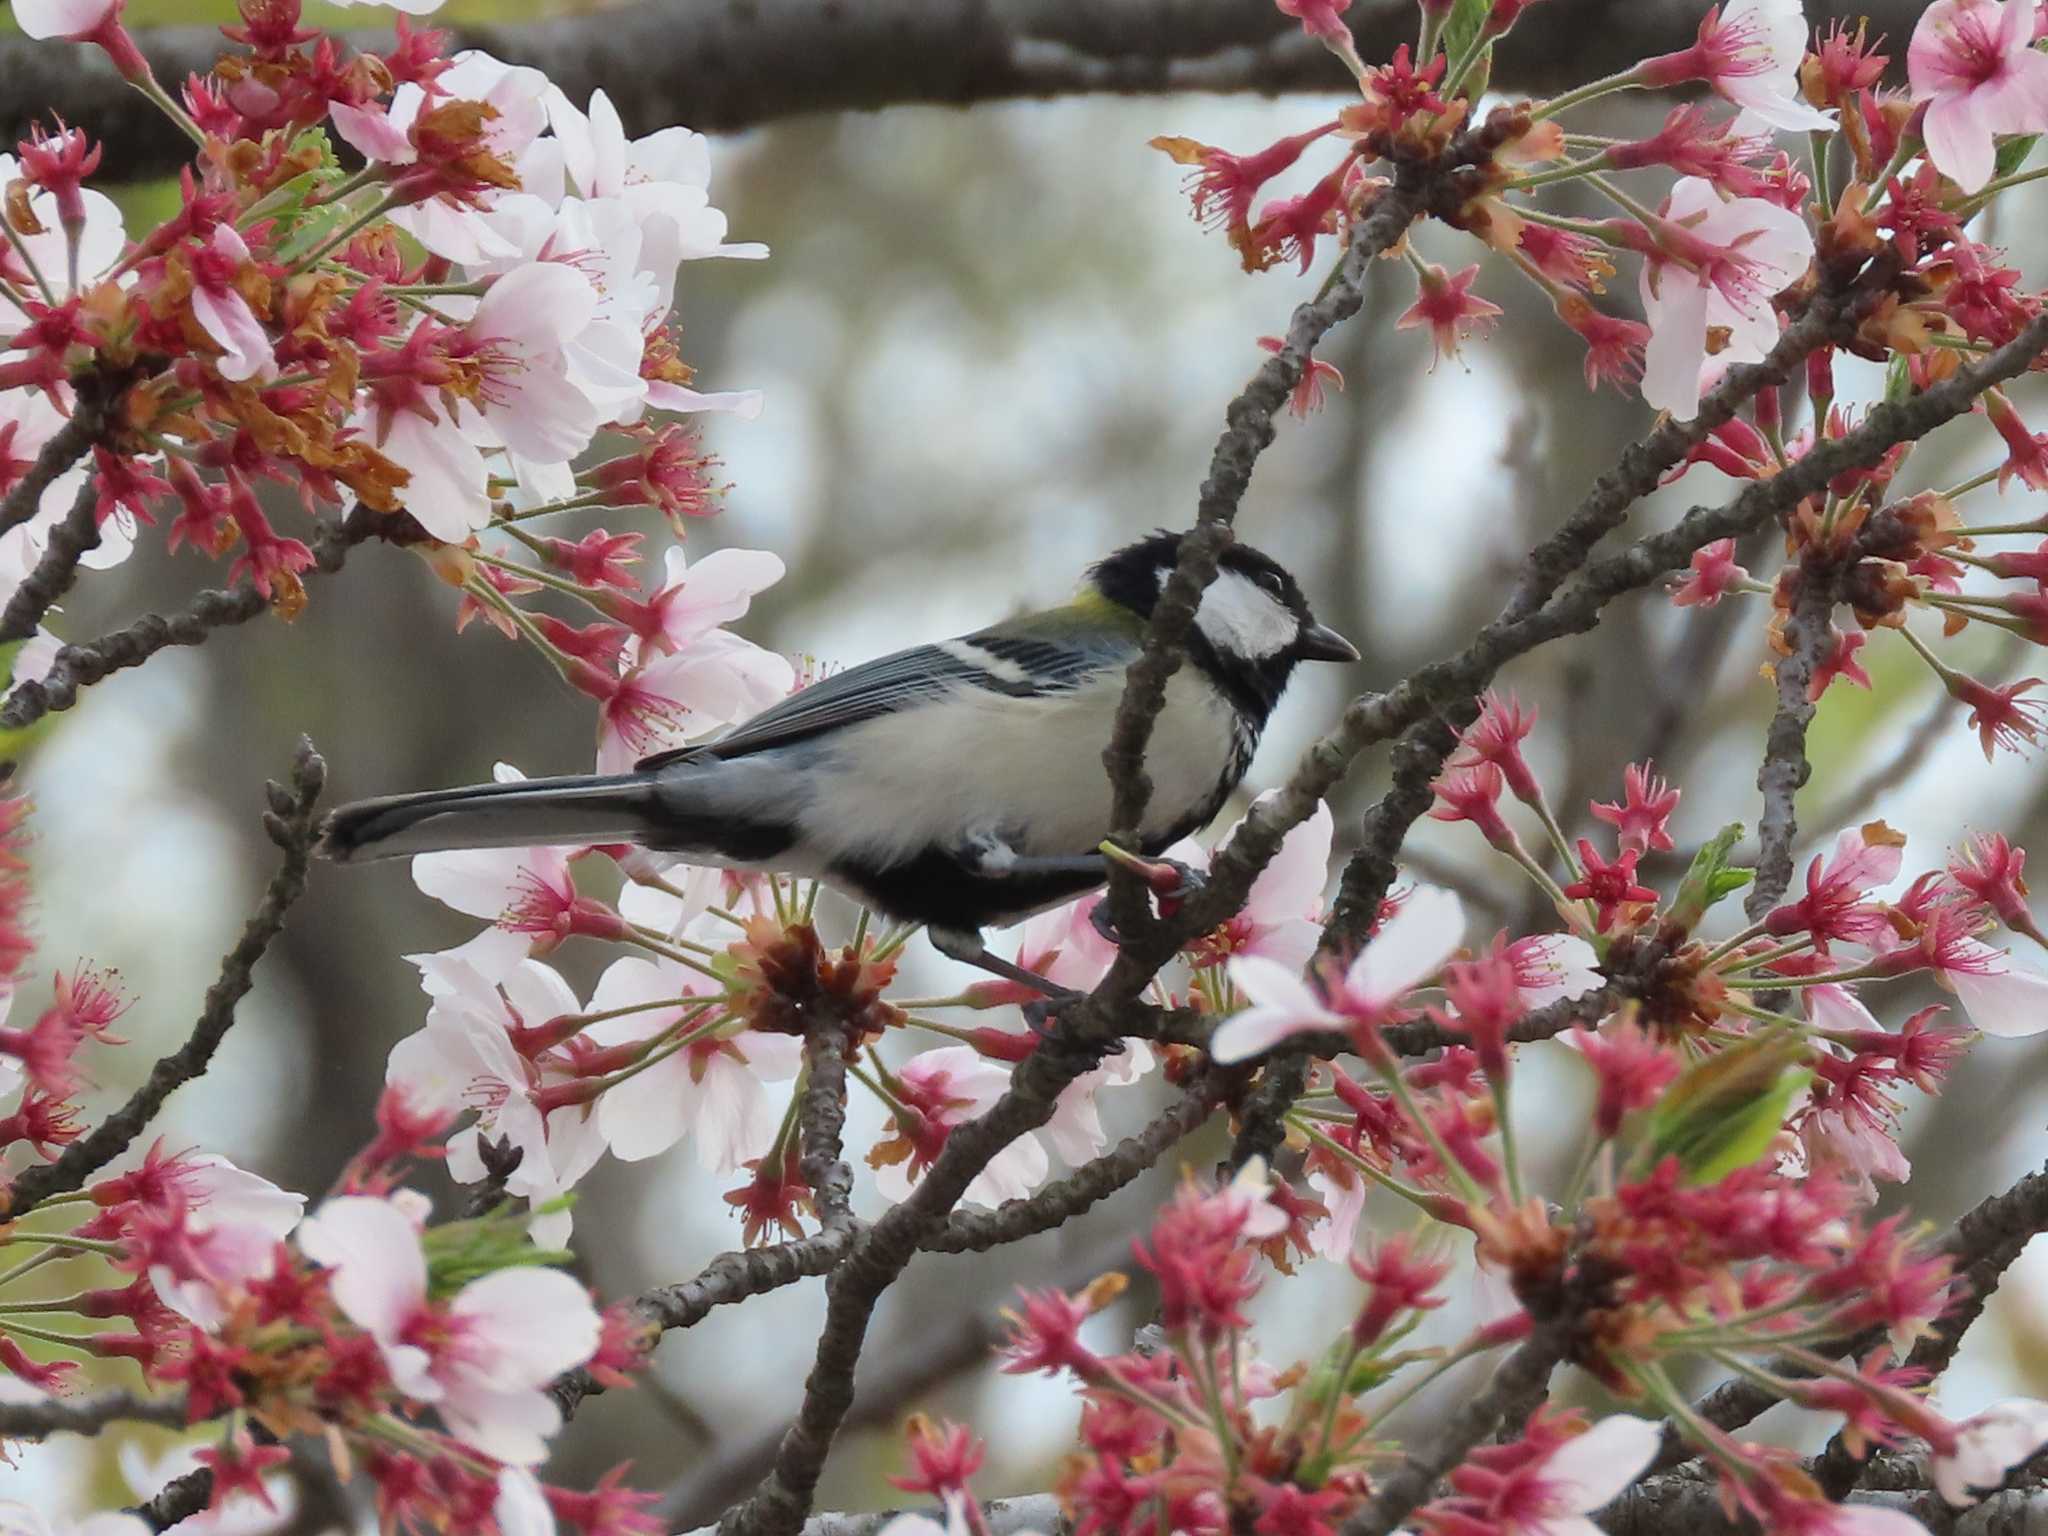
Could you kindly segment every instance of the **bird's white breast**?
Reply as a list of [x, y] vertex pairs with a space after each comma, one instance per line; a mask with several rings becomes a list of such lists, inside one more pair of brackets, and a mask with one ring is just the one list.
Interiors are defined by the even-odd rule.
[[[981, 834], [1001, 836], [1020, 853], [1046, 855], [1087, 852], [1110, 833], [1111, 795], [1101, 759], [1124, 688], [1124, 672], [1116, 668], [1070, 692], [1025, 699], [964, 687], [937, 701], [850, 727], [829, 751], [833, 769], [811, 776], [818, 792], [802, 815], [803, 841], [827, 856], [889, 861], [913, 856], [929, 845], [955, 846]], [[1147, 818], [1147, 831], [1169, 827], [1211, 796], [1239, 746], [1238, 724], [1228, 702], [1194, 670], [1184, 667], [1172, 679], [1147, 752], [1154, 787]]]

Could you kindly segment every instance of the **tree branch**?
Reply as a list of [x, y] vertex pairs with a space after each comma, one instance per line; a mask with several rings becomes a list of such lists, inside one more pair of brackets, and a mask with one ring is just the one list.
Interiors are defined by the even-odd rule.
[[952, 1130], [941, 1153], [908, 1198], [870, 1226], [857, 1231], [827, 1282], [827, 1314], [799, 1412], [783, 1439], [774, 1469], [750, 1498], [727, 1513], [719, 1525], [725, 1536], [795, 1536], [809, 1512], [817, 1481], [833, 1439], [852, 1402], [852, 1380], [875, 1304], [916, 1252], [921, 1237], [943, 1220], [968, 1186], [998, 1151], [1051, 1118], [1060, 1091], [1094, 1064], [1093, 1032], [1074, 1027], [1085, 1016], [1090, 998], [1064, 1022], [1062, 1030], [1019, 1065], [1004, 1096], [982, 1116]]
[[13, 592], [0, 612], [0, 646], [27, 639], [34, 634], [51, 607], [65, 595], [73, 584], [81, 557], [100, 544], [97, 492], [90, 478], [78, 490], [70, 511], [51, 529], [46, 547], [34, 567]]
[[[71, 709], [82, 690], [119, 671], [141, 666], [163, 648], [203, 644], [217, 628], [246, 623], [269, 610], [270, 603], [249, 579], [232, 588], [201, 590], [184, 610], [170, 615], [147, 613], [126, 627], [88, 642], [62, 646], [44, 679], [18, 683], [0, 706], [0, 731], [18, 731], [49, 714]], [[347, 518], [327, 525], [313, 542], [314, 569], [326, 574], [338, 573], [354, 546], [372, 536], [383, 518], [358, 502]]]
[[847, 1026], [835, 1018], [820, 1020], [804, 1037], [805, 1084], [799, 1112], [801, 1140], [800, 1169], [816, 1200], [822, 1226], [828, 1231], [840, 1230], [856, 1222], [851, 1210], [853, 1174], [842, 1153], [847, 1093]]
[[1808, 693], [1830, 633], [1834, 596], [1833, 572], [1807, 570], [1784, 629], [1787, 652], [1775, 662], [1776, 710], [1767, 731], [1765, 750], [1755, 782], [1763, 798], [1755, 879], [1743, 906], [1750, 921], [1760, 921], [1784, 896], [1792, 880], [1797, 832], [1796, 797], [1812, 771], [1805, 751], [1807, 731], [1818, 707]]
[[[1122, 0], [1109, 8], [1082, 0], [983, 0], [954, 6], [895, 0], [643, 0], [601, 11], [524, 24], [450, 26], [454, 47], [480, 47], [513, 63], [536, 65], [578, 102], [604, 87], [636, 134], [679, 122], [703, 131], [736, 130], [797, 115], [1094, 94], [1310, 91], [1336, 99], [1348, 82], [1325, 50], [1272, 8], [1233, 0]], [[31, 123], [58, 115], [104, 140], [108, 173], [128, 180], [169, 173], [190, 156], [149, 103], [125, 87], [98, 49], [0, 37], [0, 141], [26, 137]], [[1575, 84], [1692, 42], [1701, 8], [1690, 0], [1553, 0], [1505, 41], [1492, 73], [1500, 89], [1541, 92]], [[144, 30], [138, 38], [158, 77], [174, 86], [190, 72], [207, 73], [224, 44], [212, 28], [184, 27]], [[1404, 0], [1362, 0], [1346, 14], [1364, 58], [1378, 61], [1414, 38], [1413, 7]], [[1868, 13], [1898, 59], [1920, 9], [1919, 0], [1807, 0], [1811, 24]], [[341, 34], [354, 49], [390, 47], [388, 31], [366, 30]]]
[[[0, 533], [5, 533], [37, 516], [44, 491], [58, 478], [85, 457], [106, 432], [111, 402], [120, 389], [100, 375], [87, 373], [74, 381], [75, 400], [71, 416], [46, 443], [24, 474], [0, 502]], [[0, 99], [13, 99], [0, 92]]]
[[40, 1401], [21, 1403], [0, 1401], [0, 1441], [11, 1439], [39, 1439], [57, 1432], [91, 1436], [118, 1422], [148, 1423], [183, 1431], [189, 1423], [183, 1395], [144, 1399], [125, 1392], [112, 1392], [86, 1398], [70, 1399], [51, 1397]]
[[1566, 1352], [1570, 1328], [1563, 1318], [1539, 1319], [1535, 1330], [1498, 1369], [1484, 1391], [1466, 1400], [1452, 1413], [1434, 1443], [1425, 1453], [1409, 1453], [1377, 1486], [1371, 1500], [1343, 1524], [1341, 1536], [1387, 1536], [1428, 1498], [1437, 1481], [1500, 1427], [1510, 1406], [1527, 1401], [1531, 1394], [1540, 1391]]
[[313, 809], [325, 781], [325, 764], [309, 742], [303, 740], [293, 762], [290, 790], [273, 782], [267, 786], [272, 810], [264, 816], [265, 831], [283, 852], [283, 860], [236, 946], [226, 955], [185, 1045], [158, 1061], [144, 1084], [87, 1136], [69, 1145], [55, 1162], [26, 1169], [0, 1197], [0, 1213], [15, 1221], [49, 1198], [81, 1189], [89, 1178], [118, 1157], [143, 1133], [173, 1091], [206, 1071], [214, 1053], [235, 1021], [237, 1005], [250, 989], [254, 968], [283, 927], [287, 912], [303, 892], [317, 827]]

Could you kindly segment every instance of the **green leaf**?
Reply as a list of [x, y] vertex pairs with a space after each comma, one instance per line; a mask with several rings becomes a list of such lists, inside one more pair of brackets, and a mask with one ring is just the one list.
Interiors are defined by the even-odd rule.
[[1768, 1152], [1792, 1108], [1814, 1077], [1805, 1064], [1808, 1046], [1794, 1034], [1782, 1031], [1746, 1039], [1688, 1068], [1652, 1113], [1648, 1151], [1653, 1163], [1675, 1155], [1690, 1184], [1710, 1183], [1757, 1161]]
[[1698, 851], [1680, 887], [1668, 916], [1669, 920], [1688, 933], [1696, 926], [1707, 911], [1728, 895], [1745, 887], [1753, 878], [1753, 870], [1729, 866], [1727, 854], [1744, 834], [1744, 825], [1738, 822], [1727, 825]]
[[1884, 398], [1889, 403], [1900, 403], [1912, 396], [1913, 388], [1907, 355], [1902, 352], [1893, 354], [1887, 366]]
[[2041, 136], [2036, 133], [2007, 138], [1997, 146], [1993, 180], [2011, 175], [2021, 167], [2037, 144]]
[[1452, 61], [1458, 60], [1472, 47], [1491, 9], [1492, 0], [1457, 0], [1443, 33], [1445, 51]]

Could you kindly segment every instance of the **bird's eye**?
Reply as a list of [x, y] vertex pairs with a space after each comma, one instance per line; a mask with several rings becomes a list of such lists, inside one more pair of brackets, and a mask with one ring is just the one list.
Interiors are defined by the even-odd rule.
[[1275, 597], [1283, 597], [1285, 593], [1284, 578], [1276, 571], [1262, 571], [1257, 578], [1258, 584]]

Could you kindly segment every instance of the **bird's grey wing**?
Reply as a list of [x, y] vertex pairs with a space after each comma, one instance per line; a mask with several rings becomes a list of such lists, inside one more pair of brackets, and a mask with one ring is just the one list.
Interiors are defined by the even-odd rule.
[[954, 640], [893, 653], [824, 678], [738, 726], [718, 740], [642, 759], [637, 768], [648, 771], [685, 760], [731, 760], [892, 712], [966, 686], [1023, 698], [1065, 690], [1119, 658], [1095, 643], [1014, 626], [1000, 626]]

